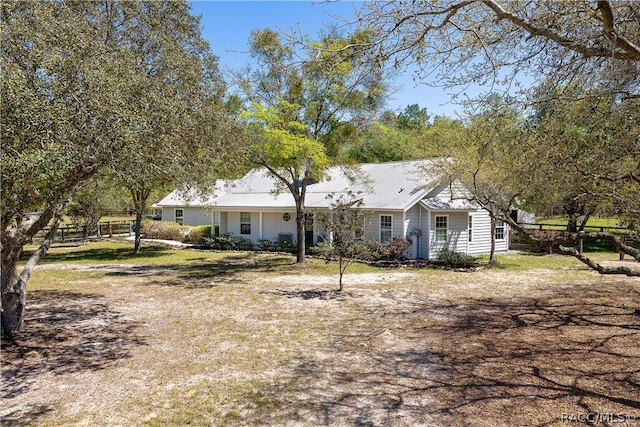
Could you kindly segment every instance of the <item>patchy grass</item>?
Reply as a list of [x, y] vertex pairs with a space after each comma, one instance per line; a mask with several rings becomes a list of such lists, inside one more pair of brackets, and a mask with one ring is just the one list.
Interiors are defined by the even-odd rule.
[[555, 256], [500, 255], [500, 268], [468, 272], [411, 269], [397, 270], [354, 265], [345, 277], [346, 293], [333, 292], [337, 284], [336, 266], [312, 259], [301, 269], [289, 255], [233, 253], [147, 248], [141, 257], [128, 259], [129, 245], [102, 243], [81, 248], [56, 248], [47, 264], [38, 267], [30, 281], [26, 330], [13, 341], [3, 343], [2, 419], [5, 425], [58, 426], [62, 425], [247, 426], [367, 425], [372, 426], [464, 426], [563, 425], [563, 414], [623, 414], [640, 419], [640, 289], [640, 279], [597, 275], [570, 258]]
[[[609, 231], [615, 234], [624, 234], [629, 232], [626, 230], [618, 230], [616, 229], [624, 226], [618, 219], [612, 218], [606, 218], [590, 217], [585, 227], [585, 231], [600, 231], [600, 228], [610, 229], [604, 231]], [[537, 223], [544, 224], [552, 224], [545, 229], [565, 231], [568, 223], [568, 219], [561, 216], [557, 216], [555, 217], [545, 218], [537, 220]]]

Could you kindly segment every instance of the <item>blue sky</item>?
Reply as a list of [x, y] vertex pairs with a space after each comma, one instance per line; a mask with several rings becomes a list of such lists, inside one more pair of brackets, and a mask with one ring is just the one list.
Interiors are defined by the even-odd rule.
[[[348, 17], [353, 15], [353, 11], [360, 8], [362, 2], [332, 2], [328, 3], [299, 1], [191, 1], [193, 15], [201, 15], [202, 34], [209, 42], [213, 51], [220, 59], [219, 65], [223, 69], [227, 68], [238, 69], [250, 62], [249, 54], [241, 53], [247, 50], [247, 44], [251, 30], [266, 28], [279, 29], [287, 31], [292, 27], [299, 27], [302, 33], [315, 37], [323, 24], [334, 20], [331, 15]], [[424, 85], [415, 86], [410, 73], [405, 73], [397, 77], [393, 84], [399, 87], [398, 91], [390, 95], [387, 101], [388, 109], [401, 111], [408, 105], [418, 103], [422, 108], [426, 107], [430, 115], [444, 115], [455, 117], [460, 108], [449, 103], [449, 97], [443, 89], [428, 87]]]

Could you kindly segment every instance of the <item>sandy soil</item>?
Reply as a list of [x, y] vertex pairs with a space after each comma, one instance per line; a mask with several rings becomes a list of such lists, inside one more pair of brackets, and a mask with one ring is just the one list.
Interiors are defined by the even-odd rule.
[[[452, 426], [568, 425], [568, 419], [586, 420], [589, 413], [602, 417], [590, 425], [636, 425], [640, 424], [640, 278], [599, 275], [581, 268], [563, 271], [541, 269], [519, 272], [488, 270], [468, 273], [433, 270], [420, 272], [387, 270], [370, 274], [346, 274], [344, 293], [335, 292], [337, 276], [317, 276], [296, 272], [279, 275], [259, 266], [243, 271], [193, 265], [183, 269], [110, 264], [39, 266], [34, 277], [35, 290], [30, 291], [26, 332], [2, 344], [2, 425], [129, 425]], [[74, 274], [67, 282], [38, 288], [38, 281], [63, 269]]]

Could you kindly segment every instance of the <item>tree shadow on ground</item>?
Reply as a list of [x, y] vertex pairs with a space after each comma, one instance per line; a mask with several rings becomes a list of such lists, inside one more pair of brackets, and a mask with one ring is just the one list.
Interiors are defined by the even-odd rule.
[[185, 264], [179, 264], [162, 267], [174, 270], [177, 272], [167, 279], [163, 278], [148, 283], [153, 285], [170, 286], [189, 288], [209, 288], [217, 286], [223, 283], [229, 284], [246, 282], [246, 274], [265, 274], [279, 272], [288, 268], [295, 268], [295, 262], [292, 257], [284, 256], [275, 256], [263, 257], [250, 253], [229, 254], [219, 260]]
[[29, 305], [25, 321], [25, 331], [17, 333], [10, 339], [2, 339], [2, 384], [0, 391], [3, 401], [3, 425], [31, 425], [36, 418], [45, 414], [52, 409], [46, 405], [39, 405], [24, 408], [23, 396], [46, 375], [58, 375], [103, 369], [113, 362], [128, 357], [133, 346], [145, 345], [145, 340], [137, 331], [138, 325], [123, 314], [109, 306], [107, 299], [100, 295], [65, 291], [32, 291], [29, 295]]
[[[330, 348], [324, 349], [322, 358], [306, 355], [290, 366], [290, 376], [279, 377], [277, 383], [269, 383], [256, 394], [266, 401], [277, 400], [286, 413], [279, 412], [280, 418], [330, 425], [382, 426], [391, 425], [505, 426], [520, 425], [565, 425], [562, 414], [600, 414], [603, 425], [615, 425], [605, 418], [611, 414], [621, 414], [640, 421], [640, 318], [629, 305], [612, 303], [618, 295], [622, 301], [625, 289], [618, 289], [610, 298], [606, 289], [596, 291], [586, 286], [556, 291], [553, 295], [525, 298], [483, 298], [461, 301], [441, 301], [409, 310], [388, 310], [374, 318], [362, 319], [355, 328], [345, 328], [336, 332]], [[276, 424], [279, 418], [255, 408], [247, 420], [267, 425]], [[626, 292], [634, 293], [637, 302], [637, 290], [630, 285]], [[255, 392], [247, 399], [255, 401]], [[593, 424], [584, 417], [583, 424]]]
[[354, 297], [355, 295], [351, 292], [335, 290], [313, 289], [277, 289], [272, 291], [264, 291], [259, 293], [264, 294], [283, 296], [289, 298], [299, 298], [305, 300], [313, 299], [326, 300], [334, 299], [341, 300], [345, 299], [347, 297]]
[[[133, 247], [105, 248], [97, 248], [72, 251], [57, 252], [49, 251], [46, 256], [41, 259], [40, 264], [74, 263], [81, 262], [95, 262], [130, 261], [133, 259], [142, 261], [167, 255], [176, 250], [165, 246], [156, 246], [152, 247], [142, 247], [140, 254], [133, 254]], [[23, 259], [28, 259], [34, 251], [24, 251], [21, 257]]]

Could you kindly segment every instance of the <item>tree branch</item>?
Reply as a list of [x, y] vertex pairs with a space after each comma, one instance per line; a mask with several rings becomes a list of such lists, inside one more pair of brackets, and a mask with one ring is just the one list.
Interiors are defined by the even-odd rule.
[[640, 268], [633, 269], [627, 266], [616, 266], [612, 267], [604, 266], [598, 263], [581, 253], [576, 248], [569, 248], [559, 244], [558, 249], [561, 254], [573, 256], [591, 268], [597, 271], [601, 274], [623, 274], [629, 276], [640, 276]]
[[612, 10], [608, 0], [597, 0], [598, 9], [602, 16], [604, 33], [610, 41], [629, 55], [629, 59], [636, 60], [636, 61], [640, 60], [640, 48], [624, 37], [618, 34], [617, 33], [614, 26], [614, 19]]
[[[557, 32], [550, 29], [537, 26], [526, 20], [507, 11], [494, 0], [480, 0], [495, 13], [499, 20], [505, 19], [518, 26], [526, 31], [533, 36], [540, 36], [548, 39], [568, 49], [581, 54], [585, 57], [611, 57], [617, 59], [640, 61], [640, 49], [627, 40], [616, 35], [613, 26], [613, 16], [607, 0], [599, 0], [598, 5], [603, 15], [604, 27], [604, 33], [614, 43], [616, 47], [620, 47], [622, 50], [588, 47], [577, 41], [566, 37]], [[610, 17], [605, 16], [608, 10]]]

